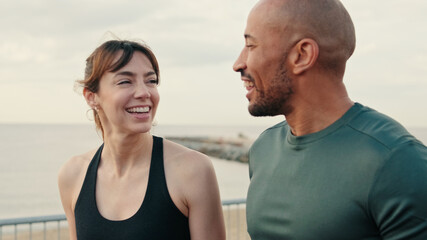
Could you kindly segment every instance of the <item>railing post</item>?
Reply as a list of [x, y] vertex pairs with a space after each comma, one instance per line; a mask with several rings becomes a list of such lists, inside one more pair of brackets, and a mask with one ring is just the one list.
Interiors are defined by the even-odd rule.
[[58, 240], [60, 240], [60, 221], [57, 221], [58, 225], [57, 229], [58, 233]]
[[236, 222], [237, 226], [236, 225], [237, 233], [237, 239], [240, 240], [240, 211], [238, 208], [236, 212], [237, 214], [237, 218]]
[[44, 238], [44, 240], [46, 240], [46, 222], [47, 221], [43, 222], [44, 226], [44, 232], [43, 230], [44, 234], [43, 232]]
[[[228, 226], [231, 222], [230, 206], [230, 205], [225, 206], [227, 207], [227, 216], [228, 220], [227, 222]], [[227, 231], [227, 239], [230, 239], [230, 231], [231, 230]]]

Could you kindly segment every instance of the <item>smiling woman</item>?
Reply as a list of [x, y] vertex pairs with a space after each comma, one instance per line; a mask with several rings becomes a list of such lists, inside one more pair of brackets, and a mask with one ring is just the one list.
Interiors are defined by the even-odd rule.
[[[98, 91], [95, 93], [85, 87], [83, 93], [88, 104], [94, 109], [94, 113], [102, 130], [103, 136], [105, 131], [113, 131], [117, 127], [121, 127], [120, 131], [128, 130], [146, 132], [150, 130], [159, 101], [159, 95], [157, 89], [158, 80], [156, 74], [147, 56], [140, 52], [134, 52], [131, 60], [124, 66], [116, 71], [105, 72], [102, 76], [103, 81], [99, 82]], [[117, 63], [123, 55], [119, 55], [113, 60]], [[137, 110], [143, 110], [147, 108], [147, 112], [140, 112]]]
[[[77, 82], [83, 87], [83, 91], [86, 99], [93, 97], [93, 93], [98, 93], [100, 86], [100, 81], [104, 74], [110, 75], [116, 80], [120, 80], [115, 84], [125, 84], [131, 77], [135, 78], [135, 73], [121, 69], [123, 67], [130, 62], [135, 51], [138, 51], [138, 55], [143, 54], [146, 59], [144, 59], [145, 63], [142, 65], [149, 63], [151, 66], [152, 70], [144, 74], [144, 77], [154, 76], [156, 85], [158, 84], [160, 75], [158, 62], [152, 51], [147, 47], [138, 43], [129, 41], [109, 41], [98, 47], [88, 58], [85, 71], [85, 79]], [[89, 99], [88, 103], [92, 108], [97, 128], [103, 133], [103, 127], [100, 121], [97, 109], [97, 106], [92, 106], [93, 99]]]
[[210, 159], [204, 155], [162, 138], [151, 135], [150, 131], [159, 101], [159, 95], [157, 88], [159, 81], [159, 67], [155, 56], [147, 46], [135, 42], [112, 40], [101, 45], [87, 59], [85, 79], [79, 82], [83, 87], [83, 94], [89, 106], [93, 109], [97, 127], [102, 133], [104, 143], [98, 149], [72, 158], [60, 169], [58, 181], [62, 203], [68, 220], [71, 239], [190, 239], [224, 239], [225, 234], [222, 210], [216, 177]]

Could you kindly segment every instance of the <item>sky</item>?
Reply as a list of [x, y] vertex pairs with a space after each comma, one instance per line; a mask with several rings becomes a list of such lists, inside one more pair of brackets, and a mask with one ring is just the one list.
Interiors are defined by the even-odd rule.
[[[67, 124], [90, 123], [89, 108], [80, 93], [74, 89], [74, 82], [83, 78], [85, 60], [95, 48], [105, 41], [115, 38], [145, 41], [157, 56], [160, 66], [161, 83], [159, 90], [161, 99], [156, 118], [157, 124], [170, 125], [270, 125], [284, 120], [284, 116], [256, 118], [251, 117], [247, 111], [246, 91], [243, 87], [239, 74], [232, 71], [232, 65], [244, 45], [243, 34], [248, 14], [256, 0], [155, 0], [123, 0], [119, 1], [105, 0], [0, 0], [0, 123], [63, 123]], [[389, 115], [408, 127], [427, 127], [427, 15], [427, 0], [342, 0], [352, 18], [356, 29], [357, 46], [354, 54], [347, 64], [347, 69], [344, 80], [351, 99]]]

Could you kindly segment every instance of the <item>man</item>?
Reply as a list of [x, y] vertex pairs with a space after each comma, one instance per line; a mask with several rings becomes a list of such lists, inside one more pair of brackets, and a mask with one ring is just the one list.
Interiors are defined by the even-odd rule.
[[240, 73], [248, 92], [249, 112], [255, 116], [265, 116], [284, 115], [287, 120], [264, 131], [250, 149], [249, 160], [251, 181], [247, 198], [247, 214], [248, 232], [253, 240], [286, 239], [304, 240], [383, 239], [427, 239], [427, 148], [404, 129], [400, 124], [386, 116], [351, 100], [348, 96], [343, 81], [346, 63], [355, 49], [355, 30], [349, 15], [339, 0], [260, 0], [249, 14], [245, 34], [245, 45], [233, 68]]

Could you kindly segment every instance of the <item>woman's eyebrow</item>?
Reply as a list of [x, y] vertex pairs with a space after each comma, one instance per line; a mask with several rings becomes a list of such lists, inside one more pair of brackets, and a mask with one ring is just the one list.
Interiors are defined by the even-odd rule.
[[119, 72], [115, 73], [114, 77], [115, 76], [135, 76], [135, 73], [128, 71], [123, 71]]
[[154, 71], [151, 71], [147, 72], [145, 75], [144, 73], [144, 77], [148, 77], [153, 75], [157, 75]]
[[[129, 76], [131, 77], [136, 75], [135, 73], [128, 71], [122, 71], [115, 73], [114, 76]], [[145, 72], [144, 77], [148, 77], [153, 75], [157, 75], [154, 71], [150, 71], [146, 73]]]

